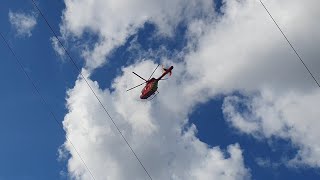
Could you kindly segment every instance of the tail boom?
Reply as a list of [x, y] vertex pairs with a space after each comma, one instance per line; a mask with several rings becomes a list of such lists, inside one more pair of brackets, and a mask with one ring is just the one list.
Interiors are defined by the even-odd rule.
[[172, 73], [173, 66], [172, 66], [167, 69], [163, 68], [164, 73], [163, 71], [163, 74], [156, 80], [161, 80], [163, 77], [169, 73], [170, 77]]

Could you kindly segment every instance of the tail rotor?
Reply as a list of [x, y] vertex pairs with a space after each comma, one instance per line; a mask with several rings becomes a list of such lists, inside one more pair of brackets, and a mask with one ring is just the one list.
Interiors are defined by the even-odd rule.
[[[168, 72], [168, 69], [164, 68], [163, 64], [162, 66], [162, 71], [164, 74], [167, 70]], [[169, 76], [173, 75], [172, 74], [172, 71], [169, 71]]]

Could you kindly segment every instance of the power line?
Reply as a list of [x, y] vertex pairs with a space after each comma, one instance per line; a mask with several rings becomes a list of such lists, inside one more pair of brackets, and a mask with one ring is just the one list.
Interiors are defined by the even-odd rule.
[[98, 96], [89, 83], [86, 77], [82, 74], [81, 70], [72, 57], [67, 50], [63, 44], [60, 40], [50, 24], [34, 0], [32, 0], [33, 3], [36, 8], [42, 17], [45, 21], [47, 25], [54, 35], [63, 49], [66, 53], [69, 58], [69, 59], [75, 67], [80, 75], [88, 86], [103, 109], [118, 131], [121, 136], [128, 146], [133, 154], [140, 164], [150, 179], [152, 180], [152, 178], [151, 176], [133, 149], [123, 134], [120, 130], [118, 126], [113, 119], [103, 104]]
[[[10, 45], [1, 32], [0, 33], [0, 34], [5, 44], [10, 50], [15, 59], [18, 64], [20, 68], [23, 72], [29, 81], [32, 85], [36, 93], [40, 98], [44, 106], [46, 106], [51, 115], [57, 124], [63, 129], [63, 126], [59, 123], [58, 119], [54, 113], [53, 113], [52, 109], [49, 105], [45, 99], [41, 94], [38, 88], [35, 84], [35, 83], [31, 78], [24, 68], [19, 58], [15, 53]], [[68, 141], [76, 152], [76, 153], [94, 180], [95, 180], [95, 178], [90, 170], [84, 160], [75, 146], [70, 139], [66, 136], [67, 141]]]
[[284, 33], [280, 27], [272, 16], [270, 12], [268, 10], [264, 4], [261, 0], [259, 0], [262, 5], [273, 21], [282, 34], [283, 36], [286, 40], [292, 49], [300, 60], [301, 62], [309, 73], [320, 89], [320, 85], [312, 73], [307, 66], [298, 53], [290, 42], [289, 40]]

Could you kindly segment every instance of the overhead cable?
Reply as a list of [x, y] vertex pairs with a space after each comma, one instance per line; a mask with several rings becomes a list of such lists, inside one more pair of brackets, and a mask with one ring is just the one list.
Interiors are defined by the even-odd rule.
[[261, 0], [259, 0], [261, 4], [269, 15], [272, 20], [279, 30], [285, 39], [292, 49], [303, 65], [309, 73], [310, 75], [318, 86], [320, 89], [320, 85], [319, 83], [313, 74], [309, 69], [308, 67], [302, 59], [298, 53], [289, 40], [280, 27], [271, 14], [267, 8]]
[[[47, 102], [40, 92], [34, 81], [32, 80], [30, 76], [27, 72], [22, 64], [20, 59], [19, 58], [13, 50], [13, 49], [5, 38], [1, 32], [0, 31], [0, 36], [1, 36], [5, 44], [11, 52], [19, 66], [21, 71], [22, 71], [32, 85], [37, 95], [40, 97], [41, 101], [46, 108], [47, 106], [47, 108], [50, 113], [52, 117], [55, 121], [61, 128], [63, 131], [63, 126], [59, 123], [58, 119], [54, 113], [53, 113], [52, 109]], [[73, 148], [83, 164], [90, 174], [92, 178], [93, 179], [95, 180], [95, 178], [92, 173], [91, 171], [82, 157], [80, 153], [70, 139], [66, 136], [67, 141], [70, 143]]]
[[96, 98], [106, 114], [112, 122], [123, 139], [135, 157], [147, 175], [151, 180], [153, 179], [145, 167], [142, 162], [133, 149], [121, 131], [116, 123], [111, 116], [102, 102], [92, 87], [89, 83], [86, 77], [82, 74], [81, 69], [77, 64], [68, 51], [60, 40], [56, 33], [50, 24], [47, 19], [44, 15], [41, 10], [38, 6], [34, 0], [32, 0], [33, 3], [37, 10], [40, 14], [55, 37], [67, 55], [72, 64], [74, 65], [79, 74], [85, 82], [95, 97]]

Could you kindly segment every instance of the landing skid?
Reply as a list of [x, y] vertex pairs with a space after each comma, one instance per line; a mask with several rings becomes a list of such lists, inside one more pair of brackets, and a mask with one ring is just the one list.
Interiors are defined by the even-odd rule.
[[159, 91], [155, 91], [157, 92], [152, 96], [152, 98], [148, 100], [150, 101], [156, 97], [159, 93]]

